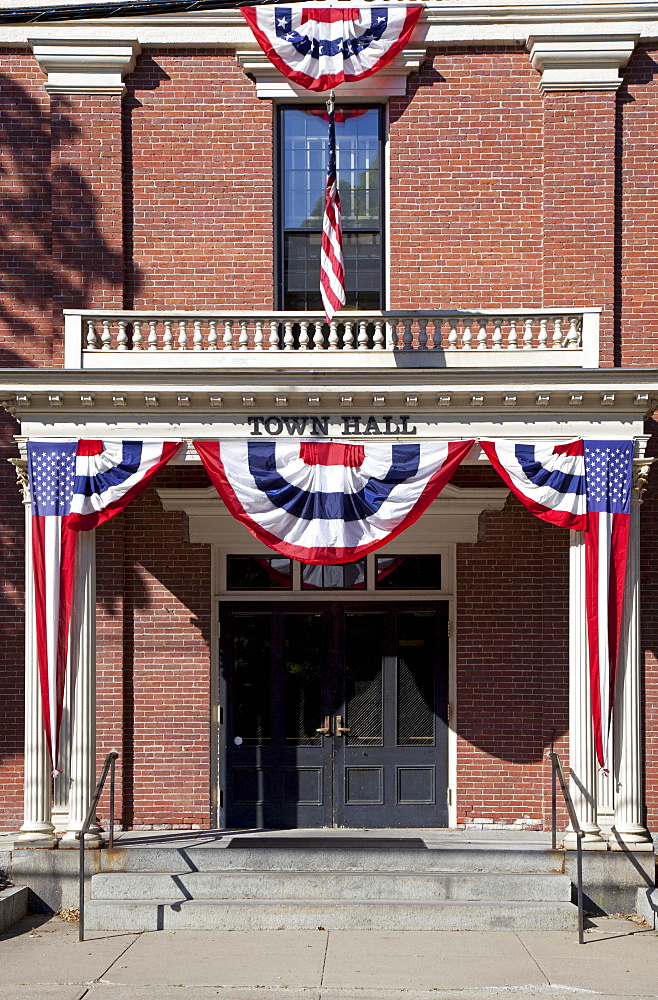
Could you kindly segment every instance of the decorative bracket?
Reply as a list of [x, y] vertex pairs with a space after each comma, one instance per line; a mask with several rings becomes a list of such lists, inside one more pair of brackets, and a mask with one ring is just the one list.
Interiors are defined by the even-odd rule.
[[112, 94], [120, 96], [125, 93], [124, 77], [134, 69], [136, 58], [141, 49], [137, 39], [115, 40], [69, 39], [65, 40], [49, 39], [29, 39], [34, 55], [41, 69], [47, 75], [46, 90], [51, 94]]
[[655, 458], [642, 457], [633, 459], [632, 492], [632, 501], [642, 504], [647, 487], [648, 479], [652, 464], [658, 460]]
[[536, 35], [529, 38], [527, 43], [531, 58], [532, 66], [542, 74], [540, 85], [542, 93], [554, 91], [605, 90], [617, 90], [621, 83], [620, 71], [629, 61], [639, 38], [638, 34], [582, 34], [578, 35]]
[[28, 472], [27, 471], [27, 463], [25, 459], [17, 458], [6, 459], [14, 468], [18, 485], [22, 498], [24, 504], [29, 504], [31, 501]]

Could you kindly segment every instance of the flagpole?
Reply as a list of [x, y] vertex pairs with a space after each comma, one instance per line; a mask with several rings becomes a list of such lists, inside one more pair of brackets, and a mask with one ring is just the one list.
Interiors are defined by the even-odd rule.
[[344, 267], [342, 245], [342, 228], [338, 188], [335, 125], [335, 93], [332, 87], [326, 104], [328, 123], [328, 167], [320, 260], [320, 289], [327, 322], [331, 323], [334, 315], [346, 302]]

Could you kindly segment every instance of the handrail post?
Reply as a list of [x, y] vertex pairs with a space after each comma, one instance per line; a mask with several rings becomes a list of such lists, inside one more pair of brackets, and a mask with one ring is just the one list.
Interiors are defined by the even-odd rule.
[[554, 851], [557, 845], [557, 771], [554, 759], [551, 762], [551, 813], [552, 835], [552, 839], [551, 846]]
[[582, 845], [583, 831], [577, 832], [577, 894], [578, 916], [578, 938], [579, 944], [584, 944], [584, 917], [583, 894], [583, 875], [582, 852]]
[[79, 857], [79, 933], [78, 938], [79, 942], [84, 942], [84, 920], [85, 886], [84, 882], [85, 870], [85, 837], [95, 817], [97, 806], [109, 772], [111, 773], [110, 826], [110, 845], [113, 844], [114, 787], [115, 764], [118, 754], [115, 750], [107, 754], [86, 816], [81, 829], [75, 835], [80, 842]]
[[[553, 768], [553, 775], [557, 774], [572, 828], [577, 840], [577, 893], [578, 915], [578, 944], [584, 944], [584, 911], [583, 888], [582, 841], [584, 833], [580, 824], [565, 778], [561, 762], [557, 753], [552, 748], [549, 754]], [[555, 846], [555, 839], [556, 821], [554, 817], [553, 822], [553, 846]]]

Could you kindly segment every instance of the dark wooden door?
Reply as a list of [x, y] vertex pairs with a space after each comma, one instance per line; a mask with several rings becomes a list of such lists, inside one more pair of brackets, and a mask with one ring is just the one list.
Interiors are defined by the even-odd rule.
[[223, 608], [221, 665], [226, 743], [223, 774], [227, 827], [358, 827], [447, 826], [447, 603], [353, 604], [336, 602], [271, 605], [265, 610], [254, 605], [228, 605]]

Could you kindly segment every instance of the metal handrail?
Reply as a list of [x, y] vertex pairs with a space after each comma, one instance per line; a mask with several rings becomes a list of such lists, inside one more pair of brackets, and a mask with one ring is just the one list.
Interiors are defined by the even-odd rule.
[[75, 837], [80, 841], [79, 859], [79, 943], [84, 941], [85, 868], [84, 862], [85, 852], [84, 838], [95, 819], [97, 806], [107, 778], [108, 772], [110, 772], [110, 813], [108, 847], [112, 849], [114, 842], [114, 811], [115, 789], [115, 765], [119, 755], [117, 751], [112, 751], [107, 754], [84, 822], [80, 831], [76, 832]]
[[571, 827], [577, 839], [577, 894], [578, 916], [578, 938], [579, 944], [584, 944], [584, 917], [583, 894], [582, 855], [582, 839], [584, 835], [568, 788], [560, 759], [557, 753], [551, 748], [549, 755], [552, 765], [552, 849], [556, 849], [557, 839], [557, 787], [556, 778], [558, 779], [569, 817]]

